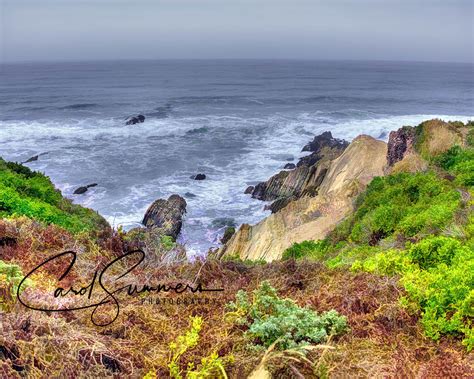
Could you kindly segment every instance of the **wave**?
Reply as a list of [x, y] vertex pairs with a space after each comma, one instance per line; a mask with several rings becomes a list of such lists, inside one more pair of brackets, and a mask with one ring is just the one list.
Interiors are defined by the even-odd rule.
[[60, 109], [67, 110], [79, 110], [93, 108], [98, 106], [98, 104], [94, 103], [78, 103], [74, 104], [68, 105], [58, 108]]

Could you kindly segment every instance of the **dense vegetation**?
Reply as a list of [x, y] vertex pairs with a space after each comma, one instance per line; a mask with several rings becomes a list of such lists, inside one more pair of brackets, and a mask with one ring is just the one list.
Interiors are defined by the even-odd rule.
[[355, 213], [339, 225], [326, 239], [319, 241], [307, 241], [294, 245], [285, 251], [284, 259], [308, 258], [324, 261], [329, 268], [349, 267], [353, 270], [360, 270], [387, 276], [398, 276], [406, 294], [400, 298], [400, 303], [413, 314], [420, 314], [426, 335], [437, 341], [443, 335], [460, 336], [468, 351], [474, 349], [474, 218], [472, 197], [474, 193], [474, 148], [455, 146], [444, 153], [431, 159], [431, 168], [428, 172], [410, 173], [399, 173], [374, 179], [363, 194], [357, 199]]
[[0, 218], [13, 217], [23, 215], [48, 224], [55, 224], [73, 233], [84, 232], [96, 232], [105, 227], [106, 223], [102, 217], [92, 210], [73, 204], [69, 200], [65, 199], [46, 176], [40, 173], [32, 171], [28, 168], [17, 163], [7, 162], [0, 158]]
[[[454, 146], [443, 154], [430, 158], [429, 170], [416, 173], [397, 173], [373, 180], [355, 204], [355, 212], [335, 228], [325, 240], [301, 242], [286, 250], [281, 262], [245, 261], [229, 255], [222, 260], [188, 262], [180, 245], [157, 231], [137, 229], [124, 233], [122, 229], [95, 239], [94, 232], [105, 224], [100, 216], [63, 198], [46, 177], [17, 164], [0, 161], [0, 310], [2, 333], [0, 340], [0, 377], [97, 377], [190, 378], [275, 378], [378, 377], [471, 377], [472, 366], [468, 353], [474, 346], [474, 278], [473, 151], [471, 130], [466, 137], [469, 146]], [[139, 295], [122, 299], [119, 319], [103, 329], [90, 324], [90, 312], [43, 313], [27, 310], [16, 301], [14, 294], [23, 275], [48, 257], [71, 246], [81, 254], [68, 280], [86, 285], [94, 271], [108, 263], [124, 250], [139, 246], [147, 252], [147, 260], [126, 279], [135, 283], [202, 283], [205, 288], [225, 288], [217, 295], [198, 294], [198, 298], [210, 300], [191, 305], [178, 305], [179, 295], [171, 292], [155, 297]], [[63, 270], [61, 265], [49, 265], [33, 276], [22, 289], [26, 300], [47, 301]], [[160, 305], [142, 302], [149, 298], [161, 299]], [[100, 312], [104, 317], [114, 309], [107, 307]]]

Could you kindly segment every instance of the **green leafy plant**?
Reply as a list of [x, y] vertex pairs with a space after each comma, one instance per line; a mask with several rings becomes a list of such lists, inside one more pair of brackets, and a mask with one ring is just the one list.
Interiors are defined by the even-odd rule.
[[228, 304], [230, 309], [236, 317], [236, 323], [248, 326], [246, 335], [257, 346], [268, 348], [272, 344], [276, 342], [279, 349], [287, 349], [317, 343], [323, 343], [332, 335], [341, 335], [347, 328], [347, 322], [345, 317], [340, 315], [334, 310], [318, 314], [311, 309], [298, 306], [292, 299], [281, 299], [274, 288], [265, 280], [253, 293], [251, 301], [246, 292], [241, 290], [237, 293], [235, 303]]
[[[187, 351], [197, 346], [199, 341], [199, 334], [201, 330], [203, 321], [200, 316], [190, 317], [190, 327], [184, 334], [177, 337], [175, 341], [171, 342], [169, 346], [170, 350], [170, 356], [168, 366], [170, 376], [175, 379], [181, 379], [183, 371], [180, 367], [179, 361], [182, 355]], [[186, 378], [190, 379], [213, 378], [227, 378], [224, 365], [228, 361], [233, 361], [232, 357], [221, 358], [215, 351], [207, 357], [202, 358], [200, 365], [195, 369], [193, 362], [188, 363], [186, 371]]]
[[[18, 290], [18, 287], [24, 276], [22, 273], [21, 268], [17, 265], [5, 262], [0, 259], [0, 309], [4, 310], [8, 310], [14, 302], [14, 300]], [[32, 281], [28, 279], [23, 283], [21, 290], [22, 291], [27, 287], [32, 285]]]

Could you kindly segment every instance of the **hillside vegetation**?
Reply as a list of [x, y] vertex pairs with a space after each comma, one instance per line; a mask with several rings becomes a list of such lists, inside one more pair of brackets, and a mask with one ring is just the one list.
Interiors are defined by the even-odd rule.
[[[352, 203], [350, 212], [321, 239], [302, 241], [286, 249], [280, 261], [247, 260], [238, 255], [210, 255], [206, 261], [178, 262], [170, 258], [182, 257], [183, 247], [166, 237], [141, 230], [128, 232], [110, 230], [100, 216], [63, 198], [47, 177], [16, 164], [0, 160], [0, 328], [0, 376], [11, 378], [73, 377], [188, 378], [240, 378], [415, 377], [473, 377], [474, 261], [474, 154], [472, 125], [436, 123], [418, 129], [414, 148], [387, 169], [385, 176], [372, 174], [381, 172], [379, 158], [371, 175], [357, 174], [357, 178], [366, 181], [366, 188], [355, 182], [351, 172], [338, 176], [335, 168], [347, 164], [354, 151], [362, 151], [363, 143], [369, 143], [385, 154], [388, 149], [367, 137], [360, 140], [329, 169], [331, 180]], [[71, 306], [77, 298], [53, 298], [55, 287], [87, 286], [95, 273], [124, 252], [138, 246], [146, 252], [145, 260], [125, 277], [126, 283], [200, 284], [205, 288], [223, 288], [222, 292], [196, 294], [168, 292], [119, 295], [120, 311], [116, 321], [105, 326], [97, 326], [91, 320], [91, 310], [60, 312], [41, 312], [27, 309], [15, 298], [18, 290], [25, 301], [46, 306]], [[44, 266], [19, 288], [23, 275], [48, 258], [69, 249], [77, 252], [77, 261], [68, 276], [58, 283], [65, 267], [58, 262]], [[433, 142], [430, 128], [434, 125], [441, 125], [454, 135], [451, 147]], [[114, 286], [127, 266], [125, 262], [113, 267], [104, 280], [106, 286]], [[105, 304], [96, 315], [100, 322], [112, 317], [116, 309], [113, 304]], [[290, 204], [283, 212], [301, 209]], [[93, 294], [91, 302], [104, 295]]]

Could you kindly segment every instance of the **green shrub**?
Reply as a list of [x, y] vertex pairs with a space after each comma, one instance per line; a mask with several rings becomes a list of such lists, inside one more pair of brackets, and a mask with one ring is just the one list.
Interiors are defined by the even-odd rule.
[[293, 300], [279, 298], [275, 289], [265, 281], [253, 292], [252, 300], [250, 300], [246, 292], [241, 290], [236, 294], [236, 302], [229, 304], [230, 309], [238, 316], [237, 322], [248, 327], [246, 334], [256, 346], [268, 347], [277, 341], [277, 348], [282, 349], [287, 349], [314, 343], [324, 343], [330, 335], [339, 335], [347, 329], [347, 322], [345, 317], [339, 315], [334, 309], [319, 315], [314, 311], [308, 308], [298, 306]]
[[[170, 351], [170, 359], [168, 365], [170, 377], [176, 379], [181, 379], [183, 371], [180, 367], [179, 361], [183, 354], [189, 350], [197, 346], [199, 341], [199, 334], [202, 328], [203, 321], [201, 317], [195, 316], [190, 318], [190, 327], [184, 334], [179, 336], [169, 345]], [[222, 358], [215, 352], [209, 356], [202, 359], [200, 364], [196, 370], [193, 362], [187, 363], [186, 374], [186, 378], [189, 379], [216, 378], [227, 378], [224, 365], [228, 361], [233, 361], [233, 356]]]
[[458, 146], [454, 146], [446, 152], [435, 159], [435, 163], [445, 170], [455, 175], [456, 177], [456, 183], [460, 185], [470, 187], [474, 186], [474, 148], [463, 149]]
[[437, 340], [444, 334], [463, 336], [463, 342], [470, 351], [474, 346], [474, 335], [472, 331], [472, 322], [474, 315], [474, 250], [462, 245], [460, 241], [450, 237], [435, 236], [427, 238], [416, 244], [410, 245], [407, 251], [390, 250], [376, 254], [364, 260], [358, 260], [352, 266], [352, 270], [362, 270], [383, 275], [401, 275], [400, 281], [406, 292], [406, 297], [402, 298], [401, 302], [410, 309], [420, 312], [421, 316], [421, 322], [428, 337]]
[[[21, 269], [18, 265], [5, 262], [0, 259], [0, 310], [8, 310], [10, 306], [13, 303], [17, 293], [18, 287], [24, 276]], [[27, 279], [23, 284], [21, 290], [22, 291], [27, 287], [32, 285], [31, 280]]]
[[329, 243], [325, 240], [320, 240], [318, 241], [304, 241], [300, 243], [295, 243], [284, 251], [282, 257], [283, 260], [294, 259], [299, 259], [305, 257], [319, 258], [322, 257], [329, 247]]
[[47, 224], [55, 224], [73, 233], [77, 233], [85, 231], [92, 231], [104, 228], [108, 225], [103, 218], [92, 210], [73, 204], [62, 196], [60, 192], [56, 190], [50, 179], [42, 174], [32, 171], [26, 167], [13, 162], [6, 162], [0, 158], [0, 217], [14, 217], [23, 215]]

